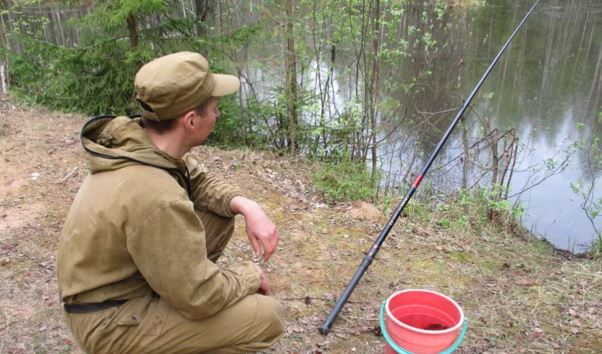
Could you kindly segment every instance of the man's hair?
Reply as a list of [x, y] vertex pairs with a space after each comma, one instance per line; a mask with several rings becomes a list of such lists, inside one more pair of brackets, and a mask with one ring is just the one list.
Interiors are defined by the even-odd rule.
[[206, 109], [207, 109], [211, 100], [211, 97], [204, 102], [198, 106], [194, 109], [196, 113], [202, 116], [206, 113]]
[[[142, 121], [143, 127], [148, 128], [160, 134], [165, 133], [169, 131], [174, 127], [176, 122], [184, 116], [187, 112], [185, 114], [179, 117], [173, 119], [156, 121], [142, 117], [141, 119]], [[197, 106], [194, 110], [196, 113], [202, 116], [204, 115], [209, 103], [210, 99], [209, 99]]]
[[172, 129], [179, 118], [164, 120], [157, 121], [141, 117], [143, 128], [148, 128], [160, 134], [166, 133]]

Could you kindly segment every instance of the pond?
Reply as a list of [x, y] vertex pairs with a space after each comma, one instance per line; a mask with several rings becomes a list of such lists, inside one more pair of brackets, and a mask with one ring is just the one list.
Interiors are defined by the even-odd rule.
[[[594, 236], [596, 228], [602, 231], [602, 221], [600, 217], [590, 220], [583, 209], [585, 198], [576, 191], [589, 192], [594, 201], [602, 199], [602, 176], [601, 165], [594, 162], [589, 148], [593, 138], [602, 136], [602, 122], [599, 115], [602, 110], [602, 1], [541, 1], [537, 8], [493, 71], [481, 90], [481, 95], [473, 105], [475, 110], [464, 117], [467, 126], [483, 128], [475, 122], [489, 118], [491, 126], [503, 131], [514, 129], [518, 140], [514, 170], [510, 184], [510, 197], [525, 207], [522, 223], [533, 233], [546, 239], [559, 248], [579, 253], [587, 250]], [[530, 4], [524, 1], [500, 1], [495, 4], [452, 15], [453, 21], [467, 21], [469, 35], [458, 40], [463, 47], [463, 67], [467, 68], [459, 79], [459, 90], [463, 97], [468, 94], [496, 52], [501, 47], [514, 26], [527, 10]], [[437, 80], [437, 75], [448, 75], [458, 58], [450, 57], [443, 66], [447, 69], [434, 73], [432, 80]], [[441, 110], [441, 105], [435, 105], [431, 111]], [[460, 146], [459, 138], [449, 144]], [[453, 148], [448, 151], [447, 156], [453, 156]]]
[[[525, 208], [522, 222], [531, 232], [544, 238], [559, 248], [578, 253], [587, 250], [597, 230], [602, 230], [602, 221], [600, 217], [591, 220], [584, 211], [585, 193], [590, 192], [591, 200], [598, 201], [602, 196], [602, 172], [599, 164], [594, 163], [589, 148], [593, 138], [602, 136], [602, 123], [598, 113], [602, 111], [602, 1], [542, 1], [508, 49], [481, 89], [480, 95], [473, 103], [473, 111], [463, 117], [470, 137], [482, 136], [483, 119], [491, 129], [497, 128], [502, 132], [514, 129], [517, 139], [516, 162], [510, 183], [510, 198]], [[437, 87], [438, 82], [450, 81], [449, 77], [461, 57], [463, 64], [457, 75], [458, 85], [442, 92], [428, 89], [417, 106], [423, 112], [435, 112], [461, 105], [458, 95], [466, 97], [529, 6], [529, 2], [499, 1], [494, 5], [455, 11], [450, 17], [452, 28], [461, 27], [465, 31], [449, 31], [450, 35], [463, 34], [454, 41], [460, 48], [452, 55], [442, 58], [427, 85]], [[454, 171], [453, 165], [432, 176], [436, 184], [453, 188], [459, 186], [459, 168]], [[449, 160], [462, 151], [461, 135], [457, 133], [439, 164], [449, 166]], [[451, 97], [445, 104], [432, 102], [434, 97]], [[437, 125], [440, 131], [446, 126], [449, 117]]]

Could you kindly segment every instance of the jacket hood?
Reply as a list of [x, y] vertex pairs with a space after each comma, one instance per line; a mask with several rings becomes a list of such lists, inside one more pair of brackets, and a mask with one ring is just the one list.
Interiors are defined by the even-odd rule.
[[140, 119], [127, 117], [100, 116], [93, 118], [84, 124], [80, 135], [82, 144], [87, 154], [88, 167], [91, 174], [115, 170], [135, 164], [147, 165], [163, 169], [176, 174], [185, 181], [188, 179], [188, 171], [183, 160], [174, 158], [155, 147], [144, 131], [140, 123]]

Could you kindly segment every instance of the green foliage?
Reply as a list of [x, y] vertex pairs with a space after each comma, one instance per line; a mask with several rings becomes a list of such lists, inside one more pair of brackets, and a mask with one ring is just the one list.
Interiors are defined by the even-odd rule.
[[65, 48], [54, 46], [26, 36], [21, 36], [20, 40], [23, 50], [19, 53], [10, 52], [12, 86], [14, 94], [26, 102], [43, 105], [55, 109], [83, 112], [89, 114], [111, 113], [122, 114], [127, 110], [135, 109], [132, 103], [133, 91], [133, 78], [140, 62], [145, 61], [150, 57], [150, 53], [143, 51], [129, 52], [126, 43], [121, 42], [105, 42], [83, 50]]
[[220, 116], [210, 136], [210, 142], [215, 140], [222, 144], [233, 146], [236, 146], [244, 143], [245, 139], [244, 128], [240, 124], [242, 111], [239, 106], [234, 97], [229, 96], [221, 98], [219, 104]]
[[519, 220], [524, 213], [524, 208], [519, 205], [514, 205], [507, 200], [499, 198], [499, 192], [498, 188], [489, 189], [483, 188], [475, 190], [460, 190], [455, 197], [446, 197], [444, 202], [438, 204], [435, 210], [441, 219], [437, 221], [440, 226], [461, 228], [470, 223], [478, 227], [491, 222], [492, 212], [499, 215], [503, 218], [496, 218], [496, 222], [503, 223], [513, 223]]
[[[9, 35], [12, 41], [19, 43], [19, 51], [11, 51], [5, 48], [3, 54], [8, 56], [11, 67], [11, 86], [16, 97], [30, 103], [39, 104], [55, 109], [84, 112], [89, 114], [112, 113], [121, 114], [133, 109], [133, 77], [139, 66], [153, 56], [153, 52], [144, 46], [132, 49], [127, 39], [125, 22], [119, 29], [116, 23], [124, 11], [143, 11], [147, 2], [122, 1], [122, 3], [108, 2], [104, 3], [82, 19], [73, 22], [73, 27], [82, 29], [79, 45], [73, 48], [65, 47], [46, 42], [43, 33], [43, 26], [39, 25], [43, 18], [29, 15], [21, 16], [22, 26], [15, 26]], [[114, 6], [115, 18], [105, 18], [109, 6]], [[10, 9], [17, 14], [26, 14], [25, 9], [17, 6]], [[134, 8], [134, 3], [138, 4], [139, 8]]]
[[516, 225], [524, 213], [524, 208], [520, 205], [514, 205], [506, 200], [500, 200], [498, 188], [491, 190], [484, 188], [472, 190], [459, 190], [457, 194], [451, 196], [438, 193], [429, 192], [427, 183], [417, 197], [407, 205], [406, 212], [421, 222], [430, 223], [440, 228], [462, 231], [469, 227], [475, 230], [479, 230], [490, 224], [503, 227]]
[[334, 161], [338, 161], [342, 159], [351, 159], [350, 150], [354, 137], [362, 132], [362, 107], [360, 102], [354, 100], [352, 101], [347, 101], [342, 112], [338, 115], [336, 120], [332, 120], [326, 121], [319, 125], [314, 127], [308, 134], [308, 139], [314, 143], [311, 149], [312, 155], [317, 157], [326, 158]]
[[[10, 41], [19, 45], [14, 52], [7, 48], [0, 48], [0, 54], [9, 58], [11, 85], [14, 96], [26, 102], [64, 111], [77, 111], [91, 115], [102, 114], [131, 114], [139, 111], [135, 101], [133, 82], [135, 74], [142, 64], [158, 56], [181, 50], [199, 51], [209, 56], [206, 52], [215, 51], [211, 57], [212, 67], [219, 70], [223, 59], [220, 51], [247, 39], [253, 32], [253, 26], [243, 27], [212, 42], [198, 36], [197, 30], [200, 26], [194, 16], [176, 16], [171, 12], [182, 6], [178, 0], [145, 0], [95, 1], [91, 11], [85, 16], [71, 20], [64, 26], [78, 33], [78, 42], [73, 48], [47, 42], [45, 36], [45, 17], [29, 15], [28, 7], [41, 1], [30, 0], [16, 4], [9, 9], [16, 19], [9, 34]], [[228, 114], [238, 113], [231, 104], [224, 111], [225, 121], [235, 119]], [[161, 23], [148, 25], [149, 18], [161, 18]], [[65, 1], [75, 6], [79, 1]], [[238, 136], [233, 134], [231, 141]], [[230, 126], [237, 124], [230, 122]]]
[[437, 20], [442, 20], [443, 18], [446, 13], [447, 3], [445, 0], [436, 0], [435, 7], [434, 11], [435, 11], [437, 18]]
[[602, 216], [602, 197], [596, 196], [596, 175], [602, 168], [602, 148], [600, 145], [600, 138], [597, 132], [600, 128], [596, 126], [596, 119], [598, 124], [602, 124], [602, 106], [597, 115], [597, 119], [594, 118], [592, 131], [586, 131], [578, 126], [581, 134], [592, 134], [589, 136], [581, 136], [575, 145], [575, 147], [585, 154], [585, 158], [588, 162], [587, 166], [588, 174], [587, 178], [580, 178], [570, 183], [570, 188], [580, 199], [580, 206], [592, 227], [594, 235], [591, 246], [591, 252], [596, 258], [602, 253], [602, 230], [597, 226], [596, 221]]
[[374, 194], [373, 182], [367, 169], [364, 164], [350, 162], [348, 159], [344, 159], [337, 163], [323, 163], [313, 177], [314, 184], [319, 191], [323, 192], [329, 201], [350, 200], [363, 200], [370, 199]]
[[491, 210], [500, 213], [507, 213], [514, 219], [520, 219], [524, 213], [524, 209], [521, 205], [514, 206], [509, 200], [500, 198], [501, 192], [506, 188], [500, 184], [491, 189], [482, 188], [473, 192], [476, 198], [476, 203], [487, 210]]
[[591, 248], [591, 253], [594, 258], [598, 258], [602, 256], [602, 235], [599, 235], [593, 240]]
[[266, 122], [272, 113], [272, 106], [264, 104], [253, 98], [248, 99], [244, 108], [237, 102], [238, 98], [233, 96], [228, 96], [220, 99], [219, 107], [221, 114], [217, 124], [216, 124], [211, 136], [211, 140], [227, 146], [257, 146], [262, 147], [266, 146], [270, 135], [265, 132], [270, 130]]
[[437, 225], [443, 228], [449, 228], [451, 225], [451, 221], [449, 219], [443, 218], [436, 221]]

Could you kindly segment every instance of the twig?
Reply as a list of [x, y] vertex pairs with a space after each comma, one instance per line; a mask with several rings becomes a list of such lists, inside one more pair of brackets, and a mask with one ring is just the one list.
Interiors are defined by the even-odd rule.
[[78, 166], [77, 166], [73, 168], [67, 175], [63, 177], [60, 181], [56, 182], [57, 184], [61, 184], [65, 182], [68, 179], [78, 170]]
[[[312, 297], [309, 296], [305, 297], [298, 297], [282, 298], [279, 300], [288, 301], [303, 301], [306, 303], [308, 303], [314, 300], [319, 300], [327, 302], [333, 302], [337, 299], [324, 298], [318, 297]], [[368, 304], [372, 302], [364, 301], [347, 301], [347, 303], [366, 304]]]
[[507, 197], [508, 199], [513, 198], [513, 197], [522, 195], [525, 192], [533, 188], [542, 183], [549, 178], [560, 173], [565, 170], [568, 165], [569, 160], [569, 156], [567, 155], [564, 160], [560, 163], [558, 167], [548, 172], [548, 174], [544, 175], [539, 181], [535, 182], [531, 185], [524, 188], [522, 190]]
[[437, 115], [445, 113], [447, 113], [459, 110], [462, 107], [455, 107], [453, 108], [452, 108], [435, 112], [433, 112], [421, 111], [417, 109], [417, 112], [423, 115]]
[[3, 331], [5, 329], [18, 322], [19, 321], [13, 321], [0, 328], [0, 331]]
[[15, 251], [19, 252], [18, 256], [23, 257], [33, 262], [38, 266], [47, 270], [52, 270], [51, 268], [41, 263], [39, 259], [37, 259], [23, 251], [18, 249], [18, 245], [16, 246], [10, 245], [4, 242], [0, 241], [0, 245], [10, 250], [11, 251]]

